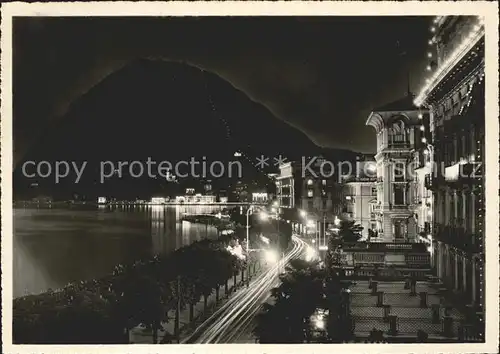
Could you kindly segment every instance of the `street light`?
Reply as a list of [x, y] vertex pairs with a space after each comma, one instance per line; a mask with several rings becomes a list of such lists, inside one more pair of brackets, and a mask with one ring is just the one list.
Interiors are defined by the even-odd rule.
[[276, 263], [278, 259], [278, 253], [272, 250], [266, 250], [265, 253], [265, 257], [266, 261], [272, 264]]
[[247, 209], [246, 216], [246, 244], [247, 252], [248, 254], [250, 250], [249, 243], [249, 215], [252, 210], [253, 210], [253, 206], [251, 206]]
[[[251, 210], [252, 212], [254, 208], [255, 207], [251, 206], [247, 209], [246, 216], [246, 230], [247, 228], [246, 235], [246, 241], [247, 253], [249, 253], [251, 249], [250, 250], [249, 239], [249, 227], [250, 229], [249, 222], [249, 217]], [[267, 213], [263, 212], [261, 212], [260, 215], [260, 219], [263, 220], [267, 220], [269, 216]]]
[[300, 216], [304, 218], [308, 215], [307, 214], [304, 210], [300, 210]]

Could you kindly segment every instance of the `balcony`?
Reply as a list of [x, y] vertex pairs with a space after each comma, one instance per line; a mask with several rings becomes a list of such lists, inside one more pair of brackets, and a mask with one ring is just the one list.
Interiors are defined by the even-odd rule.
[[400, 211], [405, 211], [409, 209], [409, 205], [407, 204], [389, 204], [389, 210]]
[[464, 185], [468, 185], [481, 183], [482, 171], [481, 165], [473, 162], [468, 162], [466, 163], [457, 163], [451, 166], [445, 168], [445, 174], [444, 178], [447, 184], [452, 187], [459, 188]]
[[435, 224], [434, 229], [435, 239], [470, 254], [481, 252], [483, 248], [482, 235], [476, 234], [476, 235], [466, 232], [463, 221], [459, 219], [453, 221], [450, 225]]
[[439, 186], [443, 186], [445, 182], [445, 180], [443, 176], [439, 174], [439, 170], [436, 176], [433, 176], [429, 174], [425, 176], [425, 180], [424, 181], [425, 187], [429, 190], [436, 190]]
[[411, 148], [411, 146], [410, 142], [394, 141], [389, 140], [385, 147], [388, 149], [407, 149]]

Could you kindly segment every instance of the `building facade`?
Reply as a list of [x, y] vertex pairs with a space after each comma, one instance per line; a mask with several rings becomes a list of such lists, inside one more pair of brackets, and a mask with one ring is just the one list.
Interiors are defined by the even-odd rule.
[[375, 157], [377, 168], [377, 198], [378, 204], [376, 208], [379, 240], [385, 242], [417, 242], [417, 220], [415, 212], [417, 204], [417, 183], [414, 160], [415, 156], [414, 151], [419, 148], [420, 144], [425, 141], [424, 134], [419, 128], [424, 117], [428, 112], [417, 107], [414, 103], [414, 95], [409, 92], [403, 98], [372, 111], [366, 123], [377, 131], [377, 153]]
[[[351, 220], [363, 227], [361, 241], [365, 241], [369, 239], [370, 233], [370, 229], [374, 235], [377, 230], [377, 213], [376, 215], [377, 206], [376, 163], [373, 161], [356, 162], [356, 172], [344, 178], [344, 184], [343, 192], [344, 204], [342, 212], [343, 218]], [[370, 238], [370, 241], [378, 241], [378, 237]]]
[[318, 158], [310, 168], [306, 169], [300, 163], [294, 162], [289, 162], [281, 165], [279, 174], [276, 178], [276, 184], [277, 200], [281, 208], [295, 208], [303, 210], [312, 215], [323, 218], [331, 219], [342, 212], [342, 189], [341, 184], [336, 181], [337, 177], [331, 176], [325, 173], [321, 173], [320, 166], [324, 163], [324, 159]]
[[485, 235], [484, 220], [484, 169], [482, 165], [484, 153], [485, 117], [484, 106], [485, 102], [484, 79], [484, 26], [480, 18], [465, 16], [461, 17], [447, 16], [436, 18], [432, 24], [429, 45], [429, 57], [436, 58], [428, 67], [430, 76], [425, 86], [417, 97], [415, 103], [430, 110], [430, 138], [427, 149], [433, 160], [433, 172], [427, 176], [426, 185], [433, 190], [433, 218], [432, 237], [433, 263], [437, 276], [466, 303], [481, 309], [484, 305], [484, 239]]

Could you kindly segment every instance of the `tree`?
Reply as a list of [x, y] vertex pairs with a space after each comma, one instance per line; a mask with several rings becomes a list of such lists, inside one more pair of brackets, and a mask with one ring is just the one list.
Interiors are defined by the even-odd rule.
[[339, 343], [348, 341], [352, 338], [353, 332], [353, 322], [350, 310], [350, 303], [349, 288], [352, 282], [343, 280], [343, 270], [338, 268], [334, 268], [330, 271], [326, 281], [328, 314], [327, 328], [328, 330], [328, 339], [333, 342]]
[[339, 239], [341, 243], [351, 243], [358, 242], [361, 237], [361, 232], [364, 228], [358, 224], [355, 224], [355, 221], [341, 220], [340, 224], [338, 228], [339, 230], [337, 234]]
[[318, 269], [316, 264], [310, 265], [301, 260], [293, 260], [290, 265], [286, 268], [286, 272], [280, 276], [281, 284], [277, 287], [271, 290], [271, 294], [275, 301], [274, 305], [266, 304], [257, 318], [257, 325], [253, 333], [259, 338], [260, 343], [303, 343], [304, 340], [309, 341], [311, 329], [311, 325], [309, 321], [310, 317], [317, 307], [322, 305], [324, 272]]

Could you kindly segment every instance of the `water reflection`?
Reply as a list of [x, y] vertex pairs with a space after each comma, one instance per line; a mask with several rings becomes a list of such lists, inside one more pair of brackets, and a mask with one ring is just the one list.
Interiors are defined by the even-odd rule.
[[212, 239], [217, 237], [217, 230], [213, 227], [181, 221], [183, 214], [208, 214], [221, 209], [216, 206], [129, 206], [106, 207], [100, 206], [87, 210], [50, 208], [42, 209], [14, 209], [13, 268], [13, 296], [17, 297], [30, 293], [37, 293], [52, 288], [58, 288], [72, 281], [95, 278], [111, 272], [116, 264], [129, 261], [154, 254], [165, 254], [194, 241], [207, 237]]

